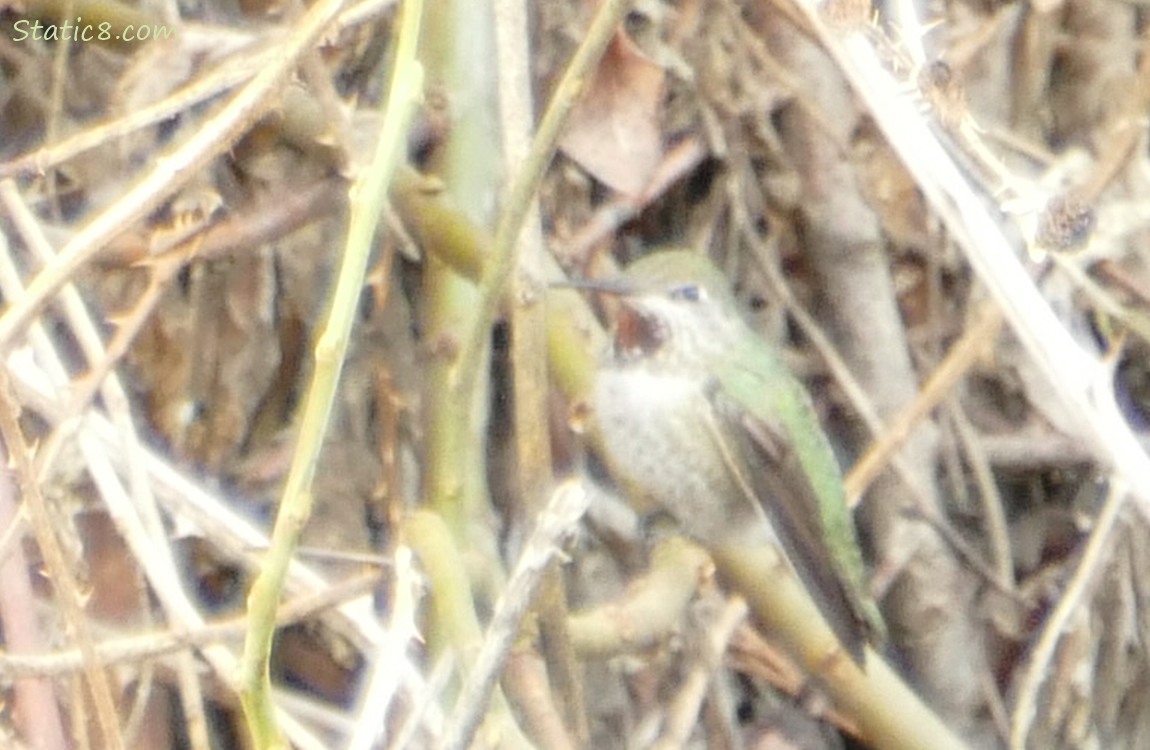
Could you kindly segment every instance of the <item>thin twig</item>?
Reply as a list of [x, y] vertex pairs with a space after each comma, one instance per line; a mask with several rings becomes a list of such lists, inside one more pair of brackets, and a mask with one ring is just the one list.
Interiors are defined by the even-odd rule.
[[484, 635], [483, 644], [468, 677], [467, 683], [449, 719], [445, 733], [439, 744], [440, 750], [463, 750], [469, 746], [487, 705], [504, 656], [518, 632], [519, 623], [533, 596], [536, 586], [559, 548], [561, 538], [571, 530], [585, 511], [588, 503], [588, 495], [577, 482], [568, 482], [558, 487], [538, 519], [536, 527], [528, 541], [504, 590], [496, 604], [495, 611]]
[[319, 0], [309, 11], [278, 48], [278, 53], [259, 74], [224, 106], [216, 116], [195, 131], [188, 139], [155, 159], [154, 167], [124, 192], [123, 196], [84, 225], [60, 250], [55, 261], [39, 273], [28, 287], [27, 293], [0, 316], [0, 352], [8, 351], [17, 337], [45, 304], [82, 267], [98, 255], [117, 234], [155, 208], [169, 195], [194, 176], [216, 155], [227, 150], [270, 105], [276, 91], [306, 50], [311, 47], [339, 12], [345, 0]]
[[856, 462], [845, 481], [848, 498], [859, 498], [872, 481], [880, 474], [892, 457], [918, 424], [951, 393], [954, 386], [976, 361], [983, 351], [994, 343], [1001, 324], [1001, 315], [994, 305], [986, 305], [977, 312], [976, 318], [927, 379], [915, 400], [893, 419], [879, 437]]
[[948, 409], [950, 419], [976, 481], [982, 508], [982, 517], [991, 554], [993, 570], [997, 573], [1000, 585], [1007, 590], [1014, 588], [1015, 573], [1004, 500], [999, 490], [989, 462], [972, 424], [959, 404], [952, 400]]
[[[241, 615], [218, 622], [208, 623], [191, 630], [168, 630], [107, 639], [94, 644], [98, 663], [110, 666], [145, 660], [187, 649], [240, 640], [245, 632], [245, 620]], [[278, 624], [287, 625], [302, 621], [369, 592], [380, 582], [378, 573], [369, 573], [331, 584], [328, 588], [300, 596], [284, 602], [276, 613]], [[72, 671], [82, 664], [83, 657], [77, 647], [40, 654], [19, 654], [7, 652], [0, 654], [0, 679], [7, 680], [29, 676], [56, 676]]]
[[[254, 551], [267, 548], [267, 537], [223, 500], [207, 492], [171, 467], [167, 460], [142, 447], [142, 463], [155, 492], [171, 515], [202, 530], [222, 552], [256, 569], [260, 561]], [[102, 415], [90, 412], [81, 422], [77, 434], [82, 455], [113, 516], [121, 512], [128, 523], [120, 529], [139, 560], [154, 559], [140, 552], [150, 544], [133, 512], [120, 510], [132, 507], [115, 473], [125, 471], [125, 449], [120, 443], [120, 432]], [[49, 422], [59, 420], [64, 412], [64, 398], [58, 383], [28, 361], [9, 360], [10, 373], [22, 401], [32, 404]], [[369, 603], [361, 599], [342, 604], [330, 624], [362, 648], [369, 649], [384, 636]], [[145, 570], [162, 602], [175, 594], [172, 604], [187, 611], [177, 620], [191, 631], [203, 623], [183, 595], [178, 573], [164, 565], [153, 565]], [[226, 647], [207, 645], [200, 649], [225, 683], [234, 688], [238, 662]], [[325, 589], [329, 582], [298, 561], [289, 568], [290, 590], [300, 593]], [[300, 749], [321, 750], [324, 746], [310, 731], [289, 715], [280, 715], [285, 731]], [[425, 682], [411, 664], [401, 665], [405, 687], [418, 693]], [[30, 331], [35, 340], [38, 324]]]
[[1011, 719], [1010, 750], [1025, 750], [1027, 737], [1032, 722], [1037, 712], [1039, 693], [1064, 630], [1072, 615], [1086, 605], [1087, 591], [1106, 562], [1112, 549], [1112, 531], [1129, 496], [1124, 482], [1119, 477], [1111, 478], [1111, 485], [1104, 505], [1095, 523], [1074, 573], [1054, 610], [1047, 621], [1031, 654], [1027, 668], [1021, 682]]
[[32, 455], [19, 424], [20, 407], [12, 392], [7, 369], [0, 366], [0, 434], [21, 490], [24, 504], [28, 508], [37, 542], [54, 585], [57, 600], [61, 607], [66, 622], [82, 653], [84, 672], [93, 701], [99, 727], [106, 746], [115, 750], [124, 749], [115, 700], [108, 675], [98, 662], [93, 639], [82, 604], [82, 595], [72, 567], [55, 532], [59, 525], [41, 493]]
[[[1126, 479], [1141, 514], [1150, 519], [1150, 461], [1114, 402], [1113, 384], [1106, 378], [1107, 369], [1098, 356], [1079, 346], [1039, 291], [1034, 279], [1024, 270], [1015, 241], [1011, 241], [999, 215], [991, 213], [986, 197], [971, 182], [910, 97], [905, 94], [906, 86], [886, 69], [874, 41], [882, 33], [863, 25], [834, 30], [824, 22], [819, 5], [812, 0], [794, 0], [818, 33], [819, 39], [840, 68], [932, 206], [966, 254], [971, 266], [990, 292], [1025, 348], [1044, 372], [1076, 420], [1083, 442], [1093, 447], [1100, 462]], [[967, 130], [967, 141], [982, 143], [973, 130]]]
[[[126, 456], [132, 507], [117, 508], [113, 501], [108, 503], [110, 515], [124, 537], [140, 541], [133, 548], [140, 567], [156, 583], [157, 570], [167, 570], [171, 574], [157, 588], [166, 606], [184, 590], [175, 571], [175, 563], [160, 516], [140, 459], [140, 442], [124, 387], [111, 367], [109, 354], [104, 348], [99, 331], [74, 286], [66, 283], [61, 291], [63, 313], [70, 329], [95, 375], [88, 381], [91, 388], [98, 388], [110, 416], [120, 431], [123, 443], [128, 449]], [[0, 198], [34, 258], [46, 265], [54, 258], [50, 245], [41, 228], [10, 180], [1, 180]], [[203, 724], [203, 700], [192, 659], [186, 654], [180, 658], [181, 669], [178, 682], [181, 701], [189, 722], [189, 735], [195, 750], [206, 750], [208, 743], [206, 732], [196, 730]], [[54, 457], [59, 455], [51, 441], [61, 441], [71, 430], [59, 427], [51, 433], [47, 448], [37, 456], [37, 473], [43, 483], [50, 474]], [[63, 425], [79, 425], [79, 410], [87, 406], [87, 400], [74, 405]], [[135, 536], [123, 528], [128, 516], [141, 521], [143, 528]], [[195, 611], [185, 596], [183, 612]], [[169, 615], [179, 620], [179, 613], [168, 606]], [[136, 706], [141, 705], [145, 692], [139, 691]], [[131, 724], [125, 726], [125, 735], [132, 737]]]
[[90, 149], [130, 135], [139, 130], [185, 112], [201, 102], [228, 90], [249, 79], [268, 63], [271, 57], [278, 53], [277, 49], [260, 49], [252, 53], [229, 58], [204, 75], [182, 87], [160, 101], [134, 110], [124, 115], [90, 127], [58, 142], [47, 145], [0, 165], [0, 178], [42, 174]]
[[[161, 100], [85, 129], [56, 143], [50, 143], [33, 151], [0, 164], [0, 178], [36, 175], [41, 174], [89, 150], [118, 139], [130, 136], [137, 131], [185, 112], [196, 106], [249, 80], [282, 54], [281, 41], [285, 30], [279, 28], [267, 29], [262, 40], [233, 28], [184, 23], [180, 32], [186, 36], [194, 34], [203, 37], [217, 56], [223, 46], [230, 45], [240, 49], [239, 53], [218, 62], [212, 69], [168, 95]], [[373, 20], [394, 4], [397, 0], [364, 0], [340, 13], [333, 25], [336, 32]]]
[[[546, 252], [536, 196], [531, 194], [523, 220], [524, 226], [512, 248], [518, 271], [510, 281], [511, 348], [514, 434], [521, 523], [536, 517], [554, 477], [549, 422], [550, 384], [547, 359], [546, 287], [543, 281]], [[534, 116], [531, 75], [528, 10], [525, 0], [499, 0], [493, 4], [499, 79], [499, 100], [505, 174], [511, 174], [529, 157]], [[554, 561], [544, 579], [535, 609], [550, 679], [561, 699], [566, 730], [574, 736], [573, 746], [587, 746], [590, 736], [581, 674], [567, 630], [568, 615], [567, 596], [559, 563]], [[549, 743], [555, 745], [560, 741], [553, 736]]]
[[[31, 578], [35, 574], [21, 543], [13, 546], [9, 554], [0, 555], [0, 626], [4, 629], [5, 653], [14, 654], [47, 648], [51, 635], [43, 628], [37, 611]], [[51, 680], [40, 676], [29, 675], [15, 680], [11, 690], [12, 722], [25, 738], [43, 750], [68, 750], [69, 746], [60, 709]], [[0, 475], [0, 526], [18, 542], [23, 542], [25, 527], [17, 500], [15, 482], [5, 473]], [[0, 246], [4, 236], [0, 234]]]
[[379, 648], [373, 655], [372, 667], [359, 701], [358, 720], [345, 746], [347, 750], [371, 750], [383, 726], [375, 717], [387, 714], [393, 697], [399, 690], [401, 675], [394, 665], [408, 661], [408, 651], [417, 638], [416, 618], [417, 614], [416, 579], [412, 564], [412, 550], [401, 545], [396, 551], [394, 558], [390, 621], [388, 636], [379, 643]]
[[739, 597], [728, 602], [721, 611], [712, 616], [703, 631], [704, 638], [699, 653], [687, 673], [680, 679], [678, 688], [668, 703], [666, 713], [666, 725], [660, 738], [652, 747], [658, 750], [671, 750], [687, 747], [691, 732], [697, 723], [701, 706], [710, 685], [722, 664], [722, 658], [739, 625], [746, 620], [748, 609], [746, 602]]

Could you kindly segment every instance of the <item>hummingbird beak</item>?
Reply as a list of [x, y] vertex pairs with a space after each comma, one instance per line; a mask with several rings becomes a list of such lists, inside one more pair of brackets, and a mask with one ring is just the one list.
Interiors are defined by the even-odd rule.
[[591, 290], [619, 298], [620, 305], [617, 310], [613, 337], [616, 356], [626, 359], [635, 359], [654, 354], [666, 341], [667, 333], [663, 325], [655, 318], [645, 313], [628, 299], [638, 297], [644, 291], [625, 276], [594, 279], [574, 279], [550, 283], [551, 287], [582, 289]]
[[570, 279], [549, 283], [552, 288], [562, 288], [585, 289], [615, 296], [624, 297], [634, 295], [639, 291], [634, 284], [622, 277], [590, 279], [592, 278]]

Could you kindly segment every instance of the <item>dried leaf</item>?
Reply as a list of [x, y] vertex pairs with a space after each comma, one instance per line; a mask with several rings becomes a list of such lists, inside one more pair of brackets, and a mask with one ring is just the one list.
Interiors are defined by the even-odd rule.
[[663, 69], [646, 57], [621, 30], [609, 46], [594, 76], [574, 110], [560, 145], [564, 152], [598, 179], [617, 191], [630, 195], [638, 195], [648, 183], [662, 157], [663, 145], [659, 119], [664, 92], [665, 76]]

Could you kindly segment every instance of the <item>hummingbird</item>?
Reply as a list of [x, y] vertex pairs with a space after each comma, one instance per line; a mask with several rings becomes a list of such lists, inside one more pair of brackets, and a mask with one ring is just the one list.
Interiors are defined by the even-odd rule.
[[846, 650], [861, 665], [864, 644], [882, 637], [882, 620], [865, 587], [863, 561], [844, 491], [840, 469], [804, 386], [786, 368], [779, 353], [743, 320], [725, 275], [704, 255], [678, 249], [654, 252], [631, 264], [619, 278], [590, 282], [584, 285], [617, 297], [620, 303], [610, 344], [595, 378], [592, 402], [604, 463], [640, 513], [662, 510], [704, 545], [749, 539], [748, 533], [780, 549]]

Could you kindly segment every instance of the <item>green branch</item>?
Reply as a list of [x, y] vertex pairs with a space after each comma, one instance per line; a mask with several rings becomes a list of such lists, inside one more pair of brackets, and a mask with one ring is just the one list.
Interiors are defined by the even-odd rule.
[[479, 369], [479, 359], [499, 306], [507, 279], [514, 267], [514, 248], [533, 198], [556, 149], [563, 127], [623, 17], [632, 4], [630, 0], [606, 0], [599, 8], [586, 35], [566, 69], [544, 114], [522, 168], [512, 184], [495, 233], [491, 256], [481, 285], [479, 306], [459, 360], [456, 387], [461, 392], [470, 392], [470, 381]]
[[415, 55], [422, 12], [422, 0], [404, 1], [393, 79], [379, 141], [371, 164], [364, 177], [353, 184], [350, 194], [351, 212], [345, 249], [328, 316], [315, 348], [315, 364], [312, 380], [305, 400], [294, 453], [269, 548], [248, 598], [248, 627], [241, 667], [241, 699], [255, 750], [287, 749], [275, 719], [268, 668], [276, 611], [288, 567], [312, 508], [311, 486], [343, 364], [375, 232], [391, 179], [404, 149], [408, 123], [423, 92], [423, 71]]

